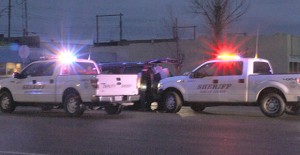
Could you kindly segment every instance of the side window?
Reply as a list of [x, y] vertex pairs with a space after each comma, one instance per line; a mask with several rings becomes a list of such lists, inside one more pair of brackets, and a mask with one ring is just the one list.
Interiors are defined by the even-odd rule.
[[194, 77], [196, 78], [208, 76], [222, 76], [237, 75], [241, 75], [242, 73], [243, 63], [240, 61], [232, 61], [227, 62], [220, 62], [210, 63], [206, 64], [200, 68], [196, 71], [194, 73]]
[[54, 72], [55, 68], [55, 63], [53, 62], [49, 63], [47, 63], [43, 64], [42, 69], [44, 70], [42, 71], [40, 76], [52, 76]]
[[202, 66], [197, 70], [193, 73], [194, 77], [195, 78], [199, 78], [207, 76], [213, 76], [216, 70], [216, 68], [214, 66], [215, 63], [207, 63], [209, 64], [204, 64], [206, 65]]
[[242, 75], [243, 63], [242, 61], [233, 61], [231, 62], [223, 62], [219, 63], [218, 68], [219, 68], [218, 71], [217, 75], [220, 76], [227, 76], [238, 75]]
[[30, 65], [25, 69], [23, 70], [21, 74], [25, 76], [25, 77], [30, 76], [36, 76], [39, 69], [39, 63], [34, 63]]
[[45, 62], [40, 63], [34, 63], [29, 66], [25, 69], [23, 70], [21, 74], [26, 77], [29, 76], [35, 77], [36, 76], [51, 76], [53, 74], [55, 67], [54, 68], [55, 64], [54, 62]]
[[254, 62], [254, 64], [253, 73], [262, 74], [272, 74], [271, 69], [268, 63], [264, 62]]
[[74, 63], [66, 65], [62, 67], [61, 75], [93, 75], [98, 74], [97, 70], [94, 64], [93, 63], [83, 62], [76, 62], [78, 63]]

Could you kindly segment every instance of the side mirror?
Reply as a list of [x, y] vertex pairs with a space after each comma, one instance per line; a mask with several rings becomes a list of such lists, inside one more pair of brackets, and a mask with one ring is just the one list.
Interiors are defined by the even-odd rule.
[[182, 75], [185, 76], [190, 76], [191, 74], [191, 72], [186, 72]]
[[195, 78], [195, 72], [190, 72], [188, 76], [191, 78]]
[[14, 72], [12, 76], [14, 76], [12, 77], [18, 79], [27, 78], [21, 74], [17, 72]]

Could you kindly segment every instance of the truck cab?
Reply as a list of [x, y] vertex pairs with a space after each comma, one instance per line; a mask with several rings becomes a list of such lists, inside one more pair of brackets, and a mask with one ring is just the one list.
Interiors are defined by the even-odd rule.
[[208, 61], [193, 70], [190, 76], [186, 77], [186, 81], [183, 88], [190, 88], [184, 95], [187, 101], [192, 102], [196, 102], [200, 101], [207, 102], [211, 101], [220, 102], [246, 102], [247, 98], [248, 75], [261, 74], [273, 74], [272, 68], [268, 61], [262, 59], [246, 58], [238, 58], [240, 59], [226, 60], [214, 60]]

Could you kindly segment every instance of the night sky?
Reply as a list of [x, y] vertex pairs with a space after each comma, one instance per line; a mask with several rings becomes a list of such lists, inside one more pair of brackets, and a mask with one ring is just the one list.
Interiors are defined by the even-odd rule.
[[[31, 35], [36, 34], [40, 36], [42, 40], [46, 42], [50, 41], [71, 40], [85, 40], [91, 43], [96, 39], [96, 15], [112, 15], [122, 13], [123, 35], [123, 39], [133, 40], [134, 39], [153, 39], [168, 38], [172, 37], [170, 27], [172, 18], [178, 17], [178, 26], [196, 26], [198, 36], [206, 33], [201, 16], [197, 16], [189, 12], [189, 6], [190, 4], [188, 0], [27, 0], [28, 16], [28, 30]], [[256, 34], [258, 29], [260, 34], [265, 34], [286, 33], [296, 35], [300, 35], [300, 0], [250, 0], [250, 7], [246, 14], [240, 18], [240, 20], [232, 24], [229, 31], [233, 33], [243, 33]], [[99, 41], [119, 40], [119, 16], [113, 16], [111, 17], [103, 17], [99, 18]], [[12, 0], [12, 14], [11, 35], [14, 36], [22, 35], [22, 31], [25, 21], [22, 15], [22, 0]], [[8, 0], [0, 0], [0, 33], [7, 35], [8, 25], [8, 17], [7, 12]], [[191, 29], [180, 29], [180, 35], [184, 38], [192, 38], [192, 33]]]

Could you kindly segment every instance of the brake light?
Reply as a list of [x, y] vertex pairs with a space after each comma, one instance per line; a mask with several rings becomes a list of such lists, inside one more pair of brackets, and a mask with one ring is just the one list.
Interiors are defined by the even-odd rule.
[[296, 78], [298, 79], [296, 80], [299, 85], [300, 83], [300, 78]]
[[141, 73], [138, 74], [137, 83], [137, 88], [140, 89], [141, 87], [141, 75], [142, 77]]

